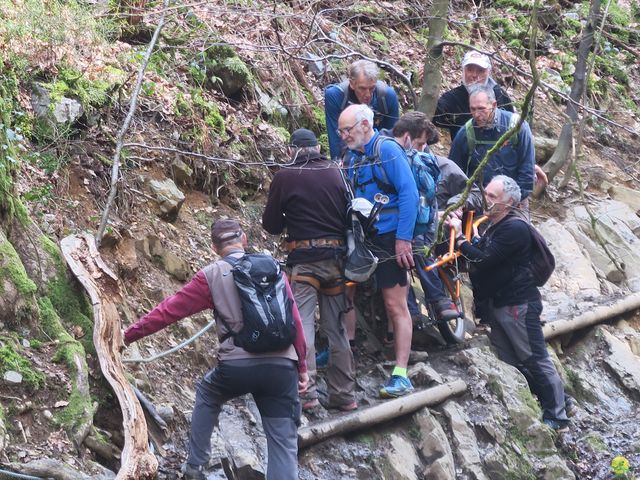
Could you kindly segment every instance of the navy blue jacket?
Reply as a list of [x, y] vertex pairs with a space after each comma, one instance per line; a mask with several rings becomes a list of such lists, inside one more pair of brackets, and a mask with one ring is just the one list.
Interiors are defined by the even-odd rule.
[[[485, 187], [493, 177], [500, 174], [506, 175], [514, 179], [520, 187], [523, 200], [527, 197], [533, 189], [534, 179], [535, 151], [532, 135], [528, 123], [524, 121], [518, 134], [518, 140], [516, 145], [509, 139], [498, 152], [491, 156], [483, 172], [482, 183]], [[457, 164], [467, 176], [471, 177], [478, 165], [492, 145], [481, 144], [480, 141], [490, 141], [494, 143], [508, 130], [512, 113], [501, 109], [496, 109], [494, 126], [489, 128], [479, 128], [474, 126], [476, 141], [475, 150], [470, 154], [468, 147], [466, 128], [461, 128], [456, 135], [452, 143], [449, 158]]]
[[[325, 90], [325, 115], [327, 132], [331, 159], [341, 158], [342, 151], [344, 147], [342, 140], [336, 131], [338, 127], [338, 120], [340, 115], [343, 110], [342, 106], [344, 97], [344, 92], [340, 89], [338, 85], [330, 85]], [[387, 86], [386, 95], [386, 102], [389, 114], [385, 115], [378, 111], [378, 104], [377, 91], [375, 91], [369, 106], [374, 112], [374, 127], [378, 129], [384, 128], [389, 129], [393, 128], [399, 117], [399, 105], [396, 93], [392, 87]], [[359, 103], [354, 91], [349, 87], [347, 92], [349, 96], [345, 108], [350, 105]]]

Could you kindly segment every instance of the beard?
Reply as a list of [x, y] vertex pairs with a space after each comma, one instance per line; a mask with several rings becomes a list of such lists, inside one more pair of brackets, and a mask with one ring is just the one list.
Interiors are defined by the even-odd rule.
[[462, 82], [466, 89], [467, 89], [467, 93], [474, 86], [481, 85], [479, 86], [484, 86], [488, 85], [489, 80], [489, 76], [487, 76], [484, 80], [476, 81], [475, 81], [471, 83], [467, 82], [464, 74], [463, 72], [462, 78]]

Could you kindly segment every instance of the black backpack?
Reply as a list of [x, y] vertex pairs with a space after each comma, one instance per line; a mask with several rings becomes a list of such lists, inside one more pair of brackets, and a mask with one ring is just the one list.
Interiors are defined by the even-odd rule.
[[293, 304], [287, 293], [286, 280], [278, 262], [271, 255], [261, 254], [246, 254], [240, 258], [226, 257], [222, 259], [231, 265], [233, 277], [241, 302], [243, 321], [243, 325], [239, 332], [233, 332], [229, 327], [229, 332], [222, 338], [221, 342], [232, 336], [234, 337], [234, 344], [251, 353], [260, 353], [280, 351], [285, 349], [292, 344], [296, 336], [296, 329], [294, 321], [292, 308]]
[[555, 259], [553, 254], [550, 250], [545, 239], [535, 227], [530, 223], [520, 218], [516, 219], [525, 223], [528, 227], [531, 237], [531, 262], [530, 266], [533, 278], [536, 286], [541, 287], [546, 283], [555, 269]]

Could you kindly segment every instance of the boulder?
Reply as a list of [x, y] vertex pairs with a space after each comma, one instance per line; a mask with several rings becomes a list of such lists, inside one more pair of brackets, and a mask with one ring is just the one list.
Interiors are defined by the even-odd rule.
[[631, 350], [629, 344], [619, 339], [604, 328], [601, 331], [610, 353], [605, 359], [606, 364], [610, 367], [614, 375], [627, 390], [629, 390], [636, 399], [640, 399], [640, 357], [636, 356]]
[[554, 152], [556, 148], [558, 143], [557, 139], [553, 139], [539, 136], [534, 136], [535, 155], [535, 159], [537, 164], [544, 164], [550, 159]]
[[[597, 204], [593, 212], [596, 220], [595, 224], [598, 234], [605, 243], [611, 255], [623, 265], [628, 286], [633, 291], [640, 291], [640, 240], [638, 236], [640, 232], [640, 219], [630, 207], [624, 203], [614, 200], [608, 200]], [[577, 206], [571, 212], [583, 232], [591, 238], [596, 238], [592, 226], [592, 220], [584, 206]]]
[[426, 387], [434, 384], [442, 384], [444, 382], [440, 374], [431, 367], [422, 362], [419, 362], [412, 366], [408, 371], [408, 376], [414, 385]]
[[544, 465], [544, 473], [543, 480], [575, 480], [575, 475], [558, 455], [553, 455], [542, 458]]
[[413, 419], [416, 423], [420, 431], [421, 441], [418, 448], [427, 466], [424, 471], [423, 475], [425, 479], [440, 480], [447, 480], [455, 478], [455, 467], [454, 460], [447, 436], [442, 427], [430, 411], [426, 407], [414, 415]]
[[389, 478], [396, 480], [419, 480], [415, 472], [420, 470], [421, 462], [412, 443], [403, 436], [393, 433], [388, 436], [389, 444], [383, 454], [387, 464], [387, 468], [389, 472]]
[[174, 182], [170, 179], [163, 180], [153, 180], [149, 181], [149, 187], [159, 207], [159, 216], [163, 219], [169, 222], [173, 222], [177, 219], [180, 209], [185, 199], [184, 195], [178, 188]]
[[5, 383], [14, 385], [21, 384], [23, 379], [22, 375], [18, 372], [16, 371], [8, 370], [4, 372], [3, 379]]
[[174, 181], [179, 185], [182, 186], [188, 185], [190, 182], [193, 174], [193, 170], [184, 162], [179, 158], [175, 158], [171, 164], [171, 170]]
[[50, 92], [47, 88], [40, 84], [35, 84], [32, 91], [31, 101], [33, 110], [37, 117], [58, 124], [73, 124], [84, 112], [81, 103], [77, 100], [65, 97], [60, 97], [52, 107]]
[[552, 289], [561, 292], [573, 299], [582, 299], [600, 296], [600, 284], [595, 272], [592, 267], [588, 253], [584, 251], [567, 229], [554, 218], [550, 218], [537, 227], [546, 240], [556, 259], [556, 269], [545, 286], [543, 290]]
[[635, 189], [633, 189], [619, 185], [615, 185], [605, 184], [604, 186], [607, 192], [612, 198], [629, 206], [636, 214], [640, 213], [640, 193]]
[[456, 455], [465, 471], [469, 474], [470, 478], [477, 480], [488, 480], [482, 469], [482, 463], [476, 437], [473, 430], [469, 424], [469, 420], [462, 407], [453, 401], [447, 401], [443, 407], [443, 411], [448, 419], [450, 424], [454, 444], [456, 448]]
[[184, 281], [188, 279], [191, 273], [191, 269], [189, 263], [175, 254], [169, 251], [164, 251], [161, 257], [165, 271], [180, 281]]

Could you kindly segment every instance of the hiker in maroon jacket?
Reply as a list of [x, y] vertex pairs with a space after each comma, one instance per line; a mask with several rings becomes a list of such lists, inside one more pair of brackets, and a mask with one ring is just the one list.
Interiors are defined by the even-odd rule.
[[[220, 344], [217, 354], [218, 366], [207, 373], [197, 387], [195, 403], [192, 416], [188, 458], [183, 470], [186, 479], [199, 480], [207, 479], [204, 470], [209, 459], [211, 434], [217, 425], [222, 406], [226, 401], [251, 392], [261, 415], [263, 428], [266, 436], [268, 457], [266, 479], [271, 480], [297, 480], [297, 428], [300, 416], [300, 405], [298, 393], [305, 390], [308, 382], [306, 362], [306, 347], [298, 309], [293, 302], [293, 314], [296, 327], [296, 336], [293, 344], [284, 350], [257, 354], [248, 352], [234, 343], [234, 337], [228, 334], [230, 330], [236, 332], [242, 328], [241, 303], [231, 270], [231, 263], [221, 259], [226, 257], [241, 258], [248, 241], [238, 221], [231, 219], [220, 219], [212, 225], [211, 234], [214, 251], [222, 258], [202, 269], [178, 292], [164, 300], [150, 312], [124, 331], [124, 340], [126, 345], [162, 329], [186, 317], [207, 309], [213, 310], [216, 318], [216, 329]], [[292, 299], [292, 293], [287, 282], [288, 297]]]

